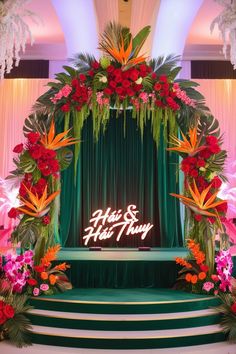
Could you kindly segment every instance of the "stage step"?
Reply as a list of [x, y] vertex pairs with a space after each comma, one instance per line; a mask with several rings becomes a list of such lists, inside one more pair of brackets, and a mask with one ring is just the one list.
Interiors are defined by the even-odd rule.
[[89, 348], [118, 349], [137, 349], [162, 348], [205, 344], [211, 342], [218, 342], [224, 340], [224, 335], [217, 324], [209, 326], [195, 327], [193, 332], [192, 328], [186, 328], [175, 330], [167, 330], [145, 331], [140, 332], [132, 331], [106, 331], [92, 330], [62, 329], [55, 327], [33, 326], [33, 334], [32, 336], [34, 343], [52, 345], [66, 346], [70, 347]]
[[[210, 325], [219, 323], [220, 316], [211, 310], [202, 310], [176, 313], [154, 314], [128, 314], [124, 315], [112, 314], [103, 314], [79, 313], [55, 311], [41, 310], [36, 309], [31, 311], [29, 316], [32, 324], [43, 326], [52, 327], [95, 330], [98, 329], [107, 331], [111, 329], [115, 331], [135, 331], [184, 328], [185, 327], [196, 327]], [[48, 320], [45, 322], [45, 317]]]
[[148, 289], [73, 289], [64, 293], [51, 296], [44, 296], [32, 298], [31, 303], [36, 307], [31, 311], [30, 318], [33, 324], [32, 339], [34, 343], [52, 345], [85, 348], [116, 349], [138, 349], [163, 348], [204, 344], [222, 341], [226, 338], [218, 325], [220, 318], [211, 308], [219, 304], [219, 298], [187, 293], [169, 289]]

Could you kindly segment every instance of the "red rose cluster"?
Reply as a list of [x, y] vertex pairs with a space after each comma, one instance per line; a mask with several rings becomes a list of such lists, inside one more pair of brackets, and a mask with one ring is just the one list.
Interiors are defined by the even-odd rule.
[[[216, 176], [212, 179], [210, 181], [206, 179], [207, 170], [207, 166], [212, 155], [219, 153], [221, 150], [218, 139], [214, 136], [207, 136], [205, 139], [205, 144], [201, 147], [204, 147], [198, 153], [193, 156], [189, 156], [183, 159], [181, 163], [181, 169], [185, 175], [185, 187], [187, 190], [189, 181], [192, 188], [193, 188], [193, 184], [191, 183], [194, 179], [200, 193], [205, 189], [211, 184], [211, 188], [205, 198], [205, 202], [221, 187], [222, 183], [221, 179]], [[227, 211], [227, 203], [226, 202], [214, 207], [221, 216], [224, 216]], [[203, 216], [199, 214], [195, 214], [194, 217], [196, 221], [201, 221]], [[210, 223], [214, 223], [216, 219], [212, 217], [207, 218]]]
[[[189, 156], [183, 159], [181, 163], [181, 169], [184, 173], [186, 177], [187, 176], [195, 178], [195, 179], [203, 174], [204, 175], [205, 174], [200, 172], [205, 170], [205, 166], [207, 165], [207, 161], [211, 156], [220, 152], [221, 150], [218, 140], [215, 136], [207, 136], [206, 139], [205, 146], [204, 144], [203, 149], [193, 156]], [[197, 182], [197, 186], [202, 190], [207, 187], [208, 183], [209, 182], [204, 182], [201, 178], [198, 184]], [[217, 187], [219, 188], [221, 184]]]
[[49, 175], [57, 173], [60, 169], [58, 160], [56, 158], [56, 154], [55, 150], [47, 149], [39, 143], [40, 138], [40, 134], [36, 132], [37, 133], [32, 133], [34, 132], [28, 134], [28, 140], [27, 149], [30, 155], [33, 159], [37, 161], [37, 166], [38, 168], [41, 172], [43, 176], [49, 176]]
[[[152, 102], [156, 107], [165, 108], [169, 108], [176, 112], [180, 107], [177, 102], [181, 101], [177, 96], [176, 86], [165, 74], [158, 77], [151, 67], [144, 63], [130, 68], [126, 70], [122, 70], [122, 68], [115, 65], [111, 64], [105, 69], [101, 67], [100, 63], [96, 61], [91, 64], [90, 68], [86, 73], [81, 74], [77, 77], [72, 79], [70, 90], [67, 83], [61, 90], [50, 99], [55, 104], [59, 103], [60, 107], [63, 112], [69, 112], [72, 106], [79, 112], [84, 104], [90, 105], [92, 91], [94, 84], [94, 76], [99, 74], [98, 83], [94, 89], [94, 91], [102, 93], [107, 98], [116, 102], [117, 96], [121, 102], [128, 98], [130, 104], [134, 104], [138, 110], [139, 106], [139, 103], [145, 103]], [[149, 86], [144, 88], [143, 79], [148, 77]], [[65, 87], [67, 88], [66, 93], [62, 93], [65, 91]], [[144, 94], [146, 94], [144, 101]]]
[[2, 325], [9, 319], [14, 317], [15, 313], [14, 309], [11, 305], [6, 303], [2, 300], [0, 302], [0, 325]]

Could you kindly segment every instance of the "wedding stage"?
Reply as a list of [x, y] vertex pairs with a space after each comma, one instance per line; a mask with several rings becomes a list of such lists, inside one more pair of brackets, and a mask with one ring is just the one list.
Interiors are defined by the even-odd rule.
[[225, 341], [225, 336], [219, 326], [220, 316], [210, 308], [219, 305], [220, 301], [217, 297], [188, 293], [172, 289], [179, 269], [175, 262], [175, 257], [185, 257], [187, 253], [186, 248], [152, 248], [148, 251], [141, 251], [129, 248], [106, 248], [99, 250], [89, 250], [89, 248], [65, 248], [60, 251], [57, 261], [65, 261], [71, 264], [68, 274], [75, 288], [64, 293], [51, 296], [33, 297], [30, 303], [35, 307], [29, 316], [33, 326], [32, 339], [34, 343], [52, 345], [83, 348], [120, 349], [138, 349], [179, 347], [220, 342]]

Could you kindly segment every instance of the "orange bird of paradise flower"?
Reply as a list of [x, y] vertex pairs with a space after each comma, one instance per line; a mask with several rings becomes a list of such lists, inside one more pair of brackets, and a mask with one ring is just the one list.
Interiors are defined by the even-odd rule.
[[145, 61], [146, 58], [143, 56], [136, 57], [134, 58], [129, 58], [131, 57], [132, 49], [132, 40], [130, 40], [129, 44], [126, 50], [125, 50], [124, 46], [124, 42], [123, 39], [122, 39], [120, 48], [110, 47], [111, 48], [108, 47], [106, 48], [110, 55], [115, 58], [118, 62], [125, 66], [130, 66], [138, 64]]
[[190, 154], [188, 155], [193, 156], [200, 151], [206, 148], [206, 146], [199, 146], [201, 139], [202, 138], [198, 139], [197, 132], [197, 127], [196, 127], [192, 129], [190, 127], [189, 132], [189, 141], [187, 138], [181, 131], [181, 133], [183, 140], [181, 140], [176, 137], [172, 135], [170, 137], [173, 141], [173, 142], [176, 146], [171, 148], [167, 148], [167, 150], [171, 151], [175, 151]]
[[211, 184], [200, 193], [197, 187], [195, 180], [194, 181], [194, 185], [193, 190], [190, 185], [188, 185], [190, 193], [192, 197], [192, 199], [188, 197], [181, 195], [173, 193], [169, 194], [180, 199], [182, 203], [188, 207], [195, 212], [202, 215], [216, 217], [219, 221], [219, 217], [217, 211], [216, 209], [214, 213], [207, 210], [212, 209], [213, 209], [217, 206], [227, 202], [226, 200], [216, 201], [215, 201], [218, 192], [213, 193], [207, 200], [206, 197], [212, 185]]
[[79, 142], [79, 139], [78, 139], [71, 137], [66, 137], [66, 136], [70, 130], [65, 131], [56, 135], [55, 126], [54, 120], [52, 120], [48, 134], [46, 131], [43, 135], [40, 140], [41, 144], [47, 149], [56, 150], [63, 147], [75, 144]]
[[26, 186], [24, 186], [27, 192], [28, 196], [28, 200], [21, 196], [18, 198], [25, 204], [17, 208], [20, 211], [28, 215], [35, 217], [41, 217], [47, 213], [49, 209], [48, 206], [56, 197], [60, 192], [61, 191], [57, 191], [53, 193], [49, 196], [47, 194], [47, 186], [45, 186], [45, 188], [41, 197], [39, 198], [37, 194], [35, 194], [29, 190]]

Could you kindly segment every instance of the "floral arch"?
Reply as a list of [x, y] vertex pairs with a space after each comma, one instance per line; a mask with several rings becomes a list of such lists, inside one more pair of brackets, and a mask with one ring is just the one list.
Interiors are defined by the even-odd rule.
[[[60, 247], [55, 244], [55, 225], [58, 221], [59, 208], [58, 199], [60, 192], [60, 172], [68, 167], [72, 160], [73, 155], [68, 146], [75, 145], [74, 163], [75, 167], [78, 159], [81, 131], [90, 111], [92, 112], [94, 140], [97, 140], [109, 121], [110, 107], [115, 107], [118, 113], [132, 107], [132, 113], [142, 136], [147, 120], [151, 122], [152, 136], [158, 147], [161, 126], [169, 145], [168, 150], [181, 156], [180, 170], [184, 173], [184, 190], [182, 194], [171, 194], [186, 206], [185, 227], [186, 244], [190, 252], [189, 258], [175, 260], [184, 267], [179, 276], [179, 285], [193, 292], [230, 293], [232, 289], [231, 279], [232, 263], [228, 250], [228, 243], [224, 226], [224, 220], [227, 209], [227, 201], [218, 198], [219, 189], [224, 179], [224, 163], [227, 153], [221, 149], [222, 139], [218, 122], [205, 105], [204, 97], [196, 90], [197, 84], [191, 81], [178, 79], [178, 74], [181, 68], [178, 64], [180, 57], [171, 56], [148, 60], [139, 53], [150, 31], [150, 26], [144, 27], [134, 38], [129, 29], [110, 22], [101, 36], [100, 47], [103, 54], [99, 61], [89, 54], [78, 54], [73, 60], [73, 67], [65, 66], [65, 72], [57, 74], [56, 81], [48, 82], [49, 90], [36, 101], [33, 114], [26, 119], [23, 129], [27, 140], [14, 148], [16, 169], [8, 177], [20, 179], [19, 195], [20, 207], [10, 209], [9, 218], [19, 218], [19, 223], [12, 234], [12, 241], [15, 245], [20, 243], [25, 264], [24, 268], [19, 268], [22, 279], [17, 281], [11, 277], [10, 268], [19, 266], [19, 258], [6, 258], [3, 268], [3, 277], [11, 283], [10, 293], [15, 292], [12, 304], [13, 308], [17, 297], [24, 292], [28, 294], [51, 293], [57, 289], [64, 290], [70, 286], [63, 273], [69, 265], [63, 263], [53, 268], [52, 263]], [[216, 257], [215, 237], [218, 233], [220, 241], [220, 251]], [[57, 121], [63, 121], [64, 129], [61, 133], [57, 131], [56, 125]], [[24, 337], [18, 339], [18, 344], [24, 343]], [[11, 327], [5, 326], [12, 337]], [[233, 298], [229, 297], [228, 304], [233, 302]], [[218, 267], [215, 271], [215, 258]], [[18, 311], [23, 311], [23, 306]]]

